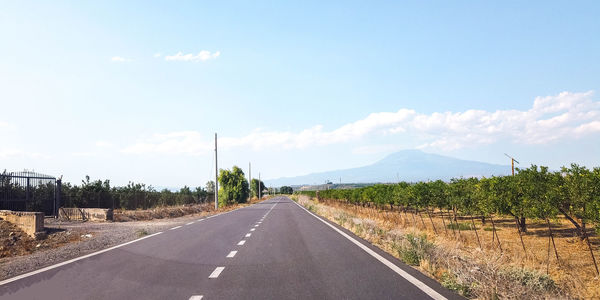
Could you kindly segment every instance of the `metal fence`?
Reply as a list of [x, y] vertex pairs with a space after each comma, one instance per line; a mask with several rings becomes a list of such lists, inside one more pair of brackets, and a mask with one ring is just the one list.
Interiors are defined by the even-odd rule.
[[60, 181], [51, 176], [27, 171], [19, 172], [8, 172], [4, 171], [0, 176], [0, 210], [27, 211], [31, 211], [44, 212], [46, 216], [57, 216], [60, 199]]

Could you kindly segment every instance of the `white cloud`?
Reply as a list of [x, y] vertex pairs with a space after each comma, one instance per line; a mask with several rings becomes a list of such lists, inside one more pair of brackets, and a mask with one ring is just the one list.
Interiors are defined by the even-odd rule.
[[[256, 150], [276, 146], [286, 149], [344, 143], [364, 139], [371, 134], [384, 137], [392, 143], [400, 137], [407, 137], [419, 144], [397, 146], [451, 150], [503, 141], [519, 144], [544, 144], [555, 141], [577, 138], [600, 132], [600, 102], [592, 100], [593, 92], [577, 93], [564, 92], [554, 96], [536, 98], [530, 110], [500, 110], [496, 111], [470, 110], [459, 112], [436, 112], [429, 114], [424, 114], [408, 109], [401, 109], [396, 112], [386, 112], [372, 113], [365, 118], [342, 126], [328, 132], [319, 124], [299, 132], [255, 130], [243, 137], [225, 137], [218, 139], [221, 148], [248, 147]], [[212, 142], [208, 139], [203, 139], [200, 133], [193, 131], [186, 131], [156, 135], [123, 149], [129, 153], [160, 153], [193, 154], [208, 153], [212, 148]], [[354, 153], [371, 153], [393, 145], [369, 146], [355, 148]]]
[[7, 122], [0, 121], [0, 130], [8, 130], [6, 131], [10, 130], [15, 129], [15, 127], [14, 125]]
[[121, 150], [125, 153], [136, 154], [151, 153], [158, 154], [188, 154], [192, 155], [204, 153], [212, 149], [210, 143], [203, 139], [200, 133], [193, 131], [183, 131], [164, 134], [156, 134], [148, 138], [142, 140]]
[[155, 58], [159, 58], [163, 55], [160, 53], [156, 53], [152, 56]]
[[203, 50], [196, 54], [191, 53], [187, 54], [183, 54], [182, 52], [178, 52], [177, 54], [169, 56], [169, 55], [165, 56], [165, 60], [168, 61], [190, 61], [195, 62], [206, 61], [211, 59], [215, 59], [220, 56], [220, 52], [218, 51], [211, 53], [212, 52], [205, 50]]
[[113, 146], [115, 145], [110, 142], [102, 140], [100, 140], [95, 142], [95, 146], [103, 148], [108, 148], [115, 147]]
[[130, 62], [133, 60], [131, 59], [118, 56], [115, 56], [111, 58], [111, 61], [114, 62]]

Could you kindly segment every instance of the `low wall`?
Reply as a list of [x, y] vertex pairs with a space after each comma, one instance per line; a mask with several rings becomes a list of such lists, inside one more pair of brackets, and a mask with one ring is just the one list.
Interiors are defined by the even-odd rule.
[[30, 236], [37, 239], [43, 238], [45, 237], [44, 224], [44, 213], [40, 212], [25, 212], [5, 210], [0, 210], [0, 219], [7, 221], [14, 224]]
[[59, 218], [65, 220], [70, 220], [93, 221], [109, 221], [113, 220], [113, 209], [89, 208], [59, 208]]

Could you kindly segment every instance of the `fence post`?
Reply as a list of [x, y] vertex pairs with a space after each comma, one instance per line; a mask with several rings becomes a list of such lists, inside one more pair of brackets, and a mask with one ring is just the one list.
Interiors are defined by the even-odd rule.
[[58, 218], [59, 210], [61, 203], [62, 185], [62, 181], [63, 180], [59, 179], [57, 180], [56, 181], [56, 186], [55, 205], [55, 218]]

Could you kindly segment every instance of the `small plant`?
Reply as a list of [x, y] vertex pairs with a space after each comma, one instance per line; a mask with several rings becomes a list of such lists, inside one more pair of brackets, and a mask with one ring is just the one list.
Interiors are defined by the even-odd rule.
[[[493, 228], [490, 226], [486, 226], [488, 227], [484, 227], [483, 230], [486, 231], [493, 231]], [[500, 231], [503, 229], [497, 228], [496, 227], [496, 231]]]
[[448, 224], [447, 227], [448, 229], [461, 230], [472, 230], [473, 228], [471, 224], [469, 223], [450, 223], [452, 224]]
[[521, 283], [522, 286], [525, 286], [530, 288], [537, 292], [548, 292], [556, 290], [557, 286], [553, 279], [548, 276], [549, 275], [539, 273], [535, 271], [524, 269], [513, 268], [502, 272], [501, 271], [500, 275], [506, 277], [511, 280]]
[[444, 272], [441, 277], [440, 283], [445, 287], [449, 289], [457, 292], [461, 295], [465, 296], [466, 297], [471, 297], [471, 287], [468, 285], [459, 283], [456, 278], [452, 273], [448, 272]]
[[345, 212], [343, 212], [334, 217], [334, 218], [341, 226], [345, 226], [349, 218], [349, 215]]
[[147, 235], [149, 234], [145, 229], [141, 229], [136, 232], [138, 237], [142, 237]]
[[434, 245], [428, 241], [426, 235], [417, 236], [413, 234], [407, 234], [405, 238], [400, 245], [396, 244], [396, 250], [402, 260], [406, 263], [410, 265], [416, 266], [420, 265], [421, 260], [429, 256], [430, 251], [432, 250]]

